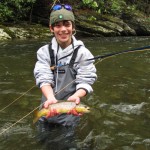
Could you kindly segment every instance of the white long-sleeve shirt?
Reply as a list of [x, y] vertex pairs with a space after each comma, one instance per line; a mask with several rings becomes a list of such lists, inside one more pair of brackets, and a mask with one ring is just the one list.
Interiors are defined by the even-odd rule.
[[[49, 45], [46, 45], [42, 47], [37, 51], [37, 61], [35, 65], [34, 71], [34, 75], [36, 80], [36, 84], [40, 87], [41, 87], [44, 85], [50, 85], [50, 84], [54, 87], [55, 85], [53, 73], [50, 68], [51, 63], [49, 51]], [[62, 49], [61, 49], [60, 45], [58, 50], [58, 44], [55, 37], [51, 40], [52, 48], [54, 51], [54, 55], [56, 59], [56, 54], [57, 56], [58, 64], [64, 65], [69, 63], [73, 53], [74, 49], [81, 45], [81, 47], [79, 48], [77, 56], [75, 62], [79, 62], [88, 59], [93, 58], [93, 56], [89, 50], [85, 47], [82, 41], [78, 40], [73, 36], [72, 36], [74, 48], [73, 48], [72, 44], [67, 47], [68, 48]], [[81, 63], [74, 64], [74, 68], [77, 73], [75, 83], [76, 81], [76, 90], [82, 88], [87, 90], [89, 94], [90, 93], [93, 91], [93, 90], [91, 86], [95, 81], [97, 77], [96, 73], [96, 69], [94, 65], [93, 64], [94, 60], [90, 61], [86, 61]]]

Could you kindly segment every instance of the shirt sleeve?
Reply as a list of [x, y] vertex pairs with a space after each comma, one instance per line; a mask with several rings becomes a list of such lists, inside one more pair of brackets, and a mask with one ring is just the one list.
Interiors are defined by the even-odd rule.
[[95, 82], [97, 78], [95, 65], [93, 64], [94, 62], [94, 60], [87, 61], [83, 61], [87, 59], [93, 58], [93, 56], [89, 50], [85, 48], [84, 47], [81, 51], [79, 50], [80, 51], [78, 55], [79, 55], [78, 60], [76, 61], [80, 61], [82, 62], [78, 64], [77, 67], [76, 83], [77, 83], [76, 89], [81, 89], [79, 88], [87, 89], [85, 90], [89, 92], [87, 93], [89, 93], [93, 92], [93, 90], [91, 85]]
[[35, 65], [34, 72], [34, 76], [36, 80], [36, 84], [38, 87], [42, 87], [44, 85], [50, 85], [54, 86], [53, 73], [50, 68], [50, 58], [49, 54], [48, 45], [45, 46], [41, 48], [37, 51], [37, 61]]

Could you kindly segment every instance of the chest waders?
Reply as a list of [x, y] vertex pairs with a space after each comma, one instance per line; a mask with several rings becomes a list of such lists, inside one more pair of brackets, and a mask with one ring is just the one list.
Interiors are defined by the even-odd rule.
[[[76, 74], [77, 74], [75, 70], [73, 68], [74, 63], [78, 52], [78, 50], [80, 47], [79, 45], [74, 51], [71, 59], [69, 65], [64, 66], [60, 66], [54, 70], [54, 78], [56, 86], [55, 86], [54, 90], [56, 99], [60, 100], [64, 100], [66, 99], [73, 94], [76, 90], [76, 84], [74, 80], [76, 79]], [[50, 51], [50, 52], [51, 53], [53, 50]]]
[[[74, 51], [71, 59], [69, 65], [64, 66], [60, 66], [57, 68], [53, 70], [54, 76], [55, 85], [57, 85], [53, 88], [55, 95], [56, 99], [59, 100], [65, 100], [70, 96], [76, 91], [76, 84], [74, 80], [76, 79], [76, 72], [73, 68], [74, 63], [78, 52], [78, 50], [80, 47], [79, 45]], [[69, 125], [75, 126], [79, 120], [79, 116], [70, 115], [62, 114], [47, 119], [49, 123], [53, 123], [60, 124], [64, 126], [71, 126]], [[54, 66], [55, 66], [55, 59], [53, 50], [51, 48], [51, 43], [49, 46], [49, 50], [51, 62], [51, 67]], [[42, 99], [42, 103], [46, 100], [45, 96], [43, 94]], [[56, 61], [56, 65], [57, 67], [57, 63]], [[65, 57], [64, 58], [65, 60]]]

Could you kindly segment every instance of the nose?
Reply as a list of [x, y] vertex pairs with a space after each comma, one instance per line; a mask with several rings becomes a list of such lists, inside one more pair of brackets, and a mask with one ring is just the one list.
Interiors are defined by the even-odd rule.
[[66, 31], [66, 28], [63, 24], [61, 27], [61, 31]]

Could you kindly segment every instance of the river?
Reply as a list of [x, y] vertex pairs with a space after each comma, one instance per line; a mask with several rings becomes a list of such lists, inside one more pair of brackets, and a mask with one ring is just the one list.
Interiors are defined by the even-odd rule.
[[[94, 92], [83, 99], [83, 103], [84, 103], [91, 107], [91, 113], [83, 115], [79, 124], [75, 131], [77, 135], [76, 140], [79, 149], [84, 150], [150, 150], [150, 50], [123, 54], [96, 61], [96, 65], [98, 78], [93, 86]], [[43, 39], [33, 40], [16, 40], [0, 42], [0, 110], [2, 110], [0, 113], [0, 150], [40, 150], [49, 149], [43, 144], [36, 141], [36, 129], [32, 122], [34, 117], [34, 113], [29, 113], [40, 104], [41, 93], [39, 88], [35, 87], [35, 81], [33, 75], [33, 70], [36, 59], [36, 52], [39, 47], [48, 43], [48, 39]], [[81, 38], [94, 55], [103, 55], [145, 46], [150, 45], [150, 37], [110, 37], [108, 38]], [[7, 130], [3, 132], [6, 128]]]

